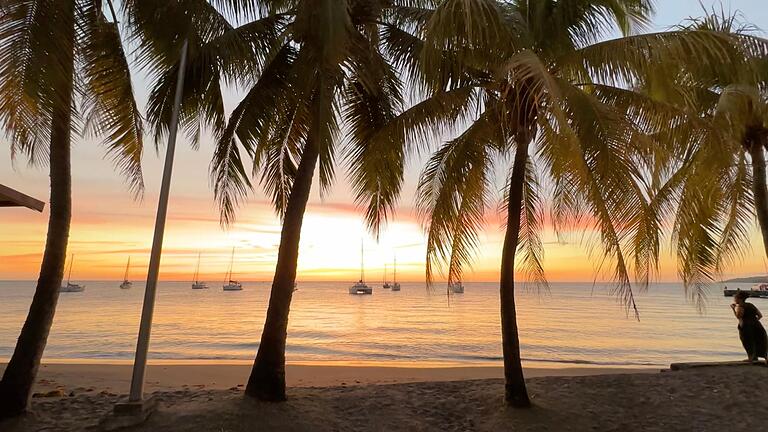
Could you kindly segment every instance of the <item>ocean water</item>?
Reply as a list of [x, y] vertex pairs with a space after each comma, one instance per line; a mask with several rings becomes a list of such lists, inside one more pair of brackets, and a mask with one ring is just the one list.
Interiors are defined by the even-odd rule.
[[[391, 292], [376, 284], [372, 296], [354, 296], [347, 294], [348, 282], [299, 282], [292, 306], [287, 347], [288, 362], [339, 362], [353, 364], [407, 364], [484, 365], [501, 364], [498, 287], [491, 283], [466, 283], [466, 293], [448, 296], [439, 288], [429, 291], [423, 283], [403, 283], [401, 292]], [[718, 287], [713, 287], [707, 298], [707, 308], [702, 314], [687, 300], [680, 284], [655, 284], [637, 297], [641, 320], [633, 319], [609, 292], [607, 286], [584, 283], [554, 283], [548, 294], [521, 292], [518, 296], [518, 316], [523, 357], [528, 365], [568, 365], [667, 366], [670, 362], [740, 360], [744, 357], [729, 304], [732, 299], [723, 297]], [[220, 283], [210, 283], [211, 290], [191, 290], [189, 282], [163, 282], [159, 285], [150, 352], [151, 359], [252, 360], [257, 349], [270, 287], [268, 282], [245, 282], [243, 292], [223, 292]], [[133, 359], [144, 285], [136, 280], [131, 290], [120, 290], [118, 281], [83, 281], [87, 286], [84, 293], [62, 293], [45, 354], [46, 360], [93, 360], [124, 361]], [[34, 281], [4, 281], [0, 283], [0, 359], [9, 359], [33, 295]], [[760, 308], [768, 313], [768, 300], [751, 299]]]

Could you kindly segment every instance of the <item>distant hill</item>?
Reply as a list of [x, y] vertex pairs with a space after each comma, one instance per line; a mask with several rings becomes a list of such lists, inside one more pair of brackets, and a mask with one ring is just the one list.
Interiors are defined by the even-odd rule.
[[752, 277], [736, 278], [727, 280], [724, 282], [735, 283], [768, 283], [768, 276], [754, 276]]

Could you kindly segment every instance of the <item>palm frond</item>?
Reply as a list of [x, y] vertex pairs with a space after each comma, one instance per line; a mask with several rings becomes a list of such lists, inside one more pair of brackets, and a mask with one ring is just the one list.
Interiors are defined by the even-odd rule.
[[54, 1], [10, 0], [3, 3], [3, 12], [0, 16], [0, 124], [6, 132], [11, 142], [11, 154], [24, 153], [31, 163], [44, 164], [48, 157], [47, 146], [50, 134], [52, 110], [70, 100], [70, 96], [61, 92], [68, 87], [67, 82], [74, 79], [65, 72], [64, 65], [72, 61], [62, 56], [74, 56], [74, 40], [65, 32], [74, 28], [74, 4]]
[[142, 195], [144, 186], [141, 165], [143, 149], [143, 120], [135, 100], [129, 66], [123, 50], [117, 23], [107, 21], [106, 17], [95, 8], [84, 8], [82, 15], [82, 44], [80, 48], [84, 74], [84, 104], [86, 124], [86, 130], [96, 135], [106, 135], [104, 143], [115, 164], [129, 180], [130, 188], [138, 198]]
[[516, 13], [524, 17], [532, 40], [531, 44], [538, 46], [549, 55], [558, 55], [601, 40], [618, 30], [624, 35], [628, 35], [637, 30], [648, 26], [653, 10], [653, 3], [648, 0], [564, 0], [560, 1], [514, 2], [514, 8]]
[[725, 192], [723, 213], [725, 222], [722, 229], [715, 258], [715, 269], [718, 273], [722, 271], [724, 266], [733, 265], [740, 259], [744, 257], [746, 247], [749, 243], [750, 230], [755, 219], [755, 204], [752, 191], [753, 177], [744, 152], [739, 152], [735, 163], [728, 171], [728, 175], [724, 176], [722, 188]]
[[147, 70], [150, 76], [161, 74], [172, 68], [178, 63], [183, 42], [187, 39], [191, 53], [207, 42], [233, 29], [233, 27], [222, 13], [206, 0], [190, 0], [182, 2], [151, 2], [140, 0], [123, 0], [122, 11], [126, 19], [126, 26], [130, 31], [130, 40], [136, 47], [135, 53], [139, 65]]
[[[540, 235], [543, 224], [544, 213], [540, 193], [542, 188], [536, 170], [535, 161], [529, 158], [525, 173], [525, 179], [523, 185], [523, 194], [520, 227], [518, 242], [518, 252], [522, 253], [521, 264], [526, 280], [534, 285], [537, 290], [548, 291], [549, 286], [542, 263], [544, 252], [543, 244]], [[509, 198], [504, 198], [505, 208]]]
[[594, 219], [595, 227], [600, 234], [602, 256], [613, 263], [613, 270], [610, 276], [617, 283], [613, 291], [628, 309], [639, 317], [632, 287], [629, 257], [625, 251], [625, 244], [632, 236], [632, 230], [638, 228], [631, 223], [636, 211], [647, 207], [647, 202], [636, 182], [641, 176], [632, 158], [634, 147], [632, 143], [641, 136], [630, 121], [619, 112], [565, 82], [561, 81], [559, 85], [569, 120], [568, 124], [544, 125], [544, 131], [552, 142], [543, 141], [542, 153], [567, 152], [571, 159], [550, 156], [547, 160], [560, 160], [566, 172], [552, 172], [554, 178], [564, 177], [563, 185], [576, 184], [583, 195], [577, 203], [584, 206]]
[[431, 15], [424, 32], [424, 47], [421, 51], [421, 60], [427, 70], [439, 72], [424, 76], [433, 89], [442, 89], [445, 85], [454, 86], [461, 86], [467, 76], [478, 70], [484, 71], [492, 70], [500, 58], [504, 58], [507, 53], [515, 51], [512, 45], [513, 36], [505, 21], [505, 17], [499, 2], [492, 0], [449, 0], [441, 2]]
[[402, 92], [402, 84], [392, 68], [376, 50], [369, 50], [369, 55], [361, 60], [352, 79], [347, 85], [344, 96], [345, 107], [342, 113], [349, 130], [346, 157], [349, 176], [358, 205], [363, 206], [366, 210], [365, 218], [370, 229], [378, 236], [380, 228], [394, 209], [402, 184], [405, 165], [405, 149], [404, 142], [385, 140], [372, 140], [378, 131], [387, 126], [402, 110], [403, 101]]
[[493, 148], [498, 146], [497, 141], [502, 138], [494, 113], [485, 113], [458, 137], [442, 146], [430, 159], [422, 173], [417, 190], [417, 208], [427, 224], [427, 252], [426, 275], [429, 284], [434, 279], [434, 268], [440, 269], [443, 264], [447, 264], [449, 281], [460, 281], [464, 266], [471, 262], [472, 253], [477, 246], [477, 234], [483, 224], [483, 217], [490, 198], [490, 180], [488, 176], [492, 170], [493, 158]]
[[[579, 70], [584, 67], [590, 76], [602, 83], [608, 84], [637, 83], [658, 72], [665, 65], [685, 70], [702, 71], [709, 70], [718, 71], [717, 76], [735, 72], [732, 65], [744, 64], [745, 53], [754, 58], [764, 57], [768, 52], [768, 41], [746, 35], [737, 35], [705, 30], [678, 30], [673, 31], [635, 35], [596, 43], [565, 55], [557, 61], [564, 68], [571, 68], [571, 73], [575, 76], [580, 74]], [[675, 70], [665, 71], [670, 76], [674, 75]]]
[[[234, 221], [236, 208], [252, 187], [238, 145], [242, 146], [253, 159], [254, 170], [261, 165], [264, 155], [269, 153], [270, 145], [278, 143], [276, 130], [285, 130], [286, 122], [278, 115], [292, 112], [291, 107], [296, 108], [297, 98], [291, 97], [290, 78], [296, 51], [289, 45], [285, 45], [268, 64], [259, 79], [244, 98], [233, 111], [227, 125], [217, 143], [210, 169], [215, 198], [221, 213], [221, 224], [228, 225]], [[275, 199], [277, 211], [281, 214], [284, 209], [284, 199]], [[274, 177], [281, 184], [286, 184], [284, 177]], [[283, 191], [283, 187], [274, 187], [273, 191], [279, 193]], [[275, 159], [273, 150], [272, 167], [280, 166], [274, 164]], [[290, 125], [295, 124], [291, 115]], [[284, 161], [282, 157], [277, 157], [277, 161]], [[289, 127], [292, 132], [296, 129]]]

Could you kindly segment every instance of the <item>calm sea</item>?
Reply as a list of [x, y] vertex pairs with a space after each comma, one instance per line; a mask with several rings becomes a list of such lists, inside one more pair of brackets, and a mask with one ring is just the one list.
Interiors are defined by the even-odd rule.
[[[294, 362], [415, 363], [484, 365], [500, 363], [501, 356], [497, 285], [488, 283], [466, 283], [466, 292], [448, 297], [443, 291], [428, 291], [424, 284], [404, 283], [400, 292], [389, 292], [376, 283], [373, 296], [352, 296], [347, 293], [348, 283], [300, 282], [294, 296], [288, 338], [287, 359]], [[530, 365], [582, 364], [632, 366], [667, 366], [670, 362], [734, 360], [744, 359], [733, 317], [726, 298], [714, 287], [708, 297], [708, 307], [703, 314], [688, 302], [680, 284], [657, 284], [638, 296], [641, 320], [635, 320], [608, 294], [606, 286], [576, 283], [555, 283], [548, 294], [520, 293], [518, 305], [522, 354]], [[159, 285], [150, 356], [155, 359], [251, 360], [256, 352], [271, 284], [264, 282], [245, 283], [243, 292], [222, 292], [221, 283], [212, 283], [209, 290], [190, 290], [190, 282], [164, 282]], [[62, 293], [45, 355], [46, 360], [99, 359], [113, 361], [132, 359], [143, 296], [143, 283], [135, 281], [132, 290], [120, 290], [116, 281], [85, 281], [85, 293]], [[33, 295], [34, 281], [5, 281], [0, 283], [0, 360], [9, 358]], [[768, 300], [753, 300], [756, 305], [768, 313]]]

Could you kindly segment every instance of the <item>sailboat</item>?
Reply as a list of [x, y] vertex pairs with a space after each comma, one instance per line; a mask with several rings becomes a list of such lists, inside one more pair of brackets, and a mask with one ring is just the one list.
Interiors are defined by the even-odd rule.
[[391, 286], [387, 280], [387, 266], [385, 263], [384, 275], [383, 284], [383, 288], [386, 289], [390, 289], [391, 287]]
[[232, 274], [235, 248], [233, 246], [232, 252], [229, 270], [227, 276], [227, 281], [229, 282], [222, 286], [224, 291], [239, 291], [243, 289], [242, 284], [238, 281], [232, 279]]
[[393, 279], [393, 283], [391, 287], [392, 291], [399, 291], [401, 290], [401, 286], [399, 282], [397, 282], [396, 275], [396, 268], [397, 264], [396, 257], [394, 257], [394, 262]]
[[198, 257], [198, 259], [193, 279], [194, 280], [192, 284], [192, 289], [207, 289], [209, 288], [206, 282], [200, 281], [199, 280], [199, 272], [201, 256], [199, 252]]
[[368, 295], [372, 294], [372, 287], [369, 287], [364, 281], [364, 257], [363, 244], [361, 240], [361, 276], [359, 281], [349, 288], [349, 294], [356, 295]]
[[121, 289], [128, 289], [132, 288], [132, 282], [128, 280], [128, 277], [130, 265], [130, 256], [129, 256], [124, 276], [124, 279], [120, 286]]
[[70, 260], [70, 267], [69, 267], [67, 283], [65, 286], [60, 286], [60, 292], [83, 292], [85, 289], [85, 285], [76, 284], [71, 282], [71, 274], [74, 261], [74, 254], [72, 254]]
[[455, 282], [451, 282], [448, 284], [448, 288], [451, 293], [459, 294], [463, 294], [464, 292], [464, 286], [461, 281], [457, 281]]

